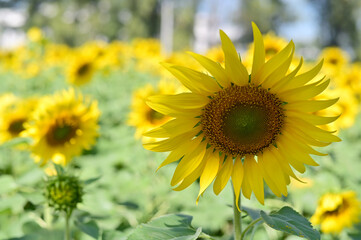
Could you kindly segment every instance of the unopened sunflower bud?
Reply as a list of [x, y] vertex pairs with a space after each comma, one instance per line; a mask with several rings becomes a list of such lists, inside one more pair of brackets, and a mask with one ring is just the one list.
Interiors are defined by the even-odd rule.
[[60, 175], [47, 178], [46, 184], [45, 195], [49, 205], [51, 207], [58, 211], [63, 211], [67, 213], [67, 214], [71, 213], [73, 209], [75, 209], [78, 203], [82, 202], [83, 187], [77, 177], [65, 175]]

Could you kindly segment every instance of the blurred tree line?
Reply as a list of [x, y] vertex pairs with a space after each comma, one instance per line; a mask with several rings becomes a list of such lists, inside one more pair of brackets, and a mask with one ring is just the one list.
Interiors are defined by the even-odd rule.
[[[168, 0], [9, 0], [0, 0], [0, 8], [4, 7], [15, 8], [26, 8], [27, 16], [27, 20], [24, 28], [26, 30], [34, 26], [39, 27], [46, 31], [49, 37], [57, 42], [65, 43], [72, 46], [79, 45], [91, 39], [102, 39], [108, 41], [117, 40], [115, 39], [127, 41], [136, 38], [147, 38], [149, 37], [158, 38], [160, 31], [160, 7], [161, 1], [170, 1]], [[190, 46], [193, 33], [193, 25], [195, 13], [199, 0], [184, 0], [180, 1], [174, 1], [176, 10], [174, 16], [174, 46], [178, 49], [185, 46]]]
[[[45, 30], [50, 38], [55, 41], [68, 44], [73, 46], [81, 44], [90, 39], [103, 39], [109, 41], [118, 39], [127, 41], [137, 37], [153, 37], [158, 38], [160, 34], [161, 5], [162, 1], [174, 1], [174, 51], [192, 47], [195, 14], [202, 0], [0, 0], [0, 8], [6, 7], [13, 8], [26, 8], [27, 18], [25, 30], [33, 26], [38, 26]], [[334, 46], [339, 46], [349, 50], [355, 59], [361, 60], [360, 29], [357, 24], [361, 19], [361, 0], [306, 0], [318, 12], [318, 22], [315, 22], [320, 30], [316, 43], [319, 47]], [[244, 43], [252, 41], [252, 31], [250, 22], [255, 21], [264, 33], [271, 30], [277, 34], [282, 24], [297, 21], [295, 15], [287, 9], [287, 4], [298, 4], [291, 1], [286, 3], [286, 0], [233, 0], [238, 3], [239, 9], [232, 12], [232, 20], [239, 28], [242, 33], [240, 41]]]

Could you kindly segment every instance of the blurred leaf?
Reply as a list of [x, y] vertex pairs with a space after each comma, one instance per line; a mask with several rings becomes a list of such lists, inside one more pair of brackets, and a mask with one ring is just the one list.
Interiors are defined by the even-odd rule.
[[16, 182], [15, 182], [13, 177], [9, 175], [5, 175], [0, 177], [0, 194], [8, 193], [16, 189], [17, 187], [17, 186]]
[[53, 162], [54, 166], [54, 167], [58, 176], [63, 175], [64, 175], [65, 171], [63, 167], [61, 165], [54, 163]]
[[253, 220], [255, 220], [261, 217], [260, 212], [260, 210], [258, 210], [250, 208], [243, 206], [241, 206], [241, 209], [247, 213], [252, 219]]
[[27, 192], [20, 192], [22, 191], [18, 192], [27, 200], [33, 204], [36, 205], [40, 204], [44, 202], [45, 202], [45, 198], [41, 191]]
[[87, 185], [99, 180], [101, 177], [101, 176], [97, 177], [96, 177], [88, 179], [83, 181], [84, 185]]
[[124, 234], [118, 231], [115, 231], [111, 230], [109, 231], [105, 231], [103, 232], [101, 240], [126, 240], [127, 238]]
[[160, 240], [158, 239], [167, 240], [196, 240], [200, 236], [201, 232], [201, 228], [195, 229], [191, 226], [192, 216], [177, 214], [170, 214], [155, 219], [146, 224], [142, 224], [136, 228], [134, 232], [130, 235], [128, 239], [131, 240], [147, 239], [148, 240]]
[[99, 235], [99, 229], [95, 221], [91, 220], [91, 221], [84, 223], [85, 222], [75, 221], [75, 226], [84, 233], [94, 238], [94, 239], [98, 239]]
[[263, 211], [260, 212], [260, 214], [263, 219], [271, 228], [284, 232], [294, 235], [312, 240], [320, 239], [320, 234], [317, 230], [313, 229], [311, 223], [305, 218], [290, 207], [284, 207], [277, 212], [272, 213], [268, 215]]
[[30, 144], [32, 141], [32, 139], [27, 137], [17, 137], [19, 138], [15, 138], [8, 141], [0, 145], [0, 148], [9, 148], [14, 147], [21, 144]]

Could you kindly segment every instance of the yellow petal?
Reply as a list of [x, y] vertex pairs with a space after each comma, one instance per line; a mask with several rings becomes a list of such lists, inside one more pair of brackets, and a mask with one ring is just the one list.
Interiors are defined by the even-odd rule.
[[207, 159], [203, 159], [201, 164], [189, 175], [181, 181], [181, 182], [177, 187], [172, 190], [176, 191], [180, 191], [183, 190], [188, 187], [200, 177], [202, 173], [205, 166], [206, 160]]
[[253, 82], [257, 74], [265, 62], [265, 53], [264, 44], [263, 40], [262, 35], [256, 24], [253, 21], [252, 23], [253, 32], [254, 42], [254, 49], [253, 60], [251, 76], [251, 81]]
[[211, 74], [222, 87], [226, 87], [230, 86], [230, 81], [227, 76], [224, 69], [217, 63], [206, 57], [195, 53], [189, 52], [190, 55], [194, 58]]
[[322, 92], [326, 89], [330, 82], [330, 79], [329, 79], [325, 81], [324, 82], [322, 78], [321, 80], [311, 84], [301, 87], [283, 92], [278, 93], [278, 96], [284, 101], [289, 102], [293, 101], [306, 100], [316, 96]]
[[247, 71], [243, 64], [242, 64], [238, 54], [232, 42], [226, 34], [221, 30], [220, 31], [220, 35], [222, 43], [222, 48], [225, 55], [225, 70], [228, 76], [231, 81], [240, 86], [242, 86], [248, 84], [249, 76]]
[[167, 139], [155, 142], [147, 143], [143, 144], [143, 147], [148, 150], [158, 152], [164, 152], [171, 151], [177, 148], [183, 144], [186, 141], [192, 138], [197, 134], [199, 130], [196, 128], [194, 129], [193, 129], [189, 132], [183, 134]]
[[303, 100], [294, 102], [290, 102], [282, 107], [286, 108], [285, 109], [302, 111], [303, 112], [315, 112], [329, 107], [336, 103], [339, 99], [340, 98], [334, 98], [336, 99], [322, 100]]
[[[260, 83], [263, 87], [268, 88], [265, 86], [270, 85], [272, 85], [280, 81], [285, 75], [286, 74], [293, 59], [294, 50], [294, 46], [288, 58], [286, 58], [286, 60], [276, 68], [274, 68], [274, 70], [264, 81], [261, 79], [260, 78]], [[268, 62], [265, 64], [266, 65]]]
[[321, 60], [317, 65], [310, 70], [300, 75], [295, 77], [290, 83], [290, 87], [295, 88], [300, 87], [304, 85], [313, 79], [319, 73], [321, 69], [323, 64], [323, 60]]
[[261, 204], [264, 204], [264, 187], [263, 178], [260, 170], [258, 165], [253, 156], [246, 155], [246, 157], [244, 163], [245, 172], [249, 172], [249, 174], [247, 174], [248, 180], [249, 183], [256, 197]]
[[[167, 122], [161, 126], [150, 130], [144, 133], [143, 132], [143, 136], [157, 138], [167, 138], [185, 133], [193, 129], [199, 121], [199, 118], [177, 118], [171, 120]], [[200, 131], [201, 130], [199, 125], [198, 127]]]
[[173, 162], [180, 160], [182, 157], [190, 152], [191, 152], [196, 148], [198, 147], [202, 139], [202, 137], [197, 137], [197, 138], [190, 140], [186, 141], [181, 145], [170, 153], [168, 156], [161, 164], [157, 169], [157, 171], [162, 167]]
[[[279, 197], [283, 196], [280, 190], [280, 186], [278, 186], [278, 182], [277, 182], [272, 178], [276, 178], [272, 175], [276, 175], [278, 173], [276, 172], [272, 172], [270, 168], [269, 170], [267, 166], [265, 163], [265, 161], [269, 164], [272, 160], [268, 158], [267, 160], [263, 159], [263, 154], [259, 154], [258, 156], [257, 154], [258, 163], [260, 167], [260, 171], [262, 172], [262, 176], [263, 176], [266, 183], [274, 194]], [[276, 168], [279, 172], [279, 168], [275, 167], [275, 164], [279, 164], [275, 161], [271, 163], [271, 167]], [[284, 178], [283, 177], [279, 177], [279, 179], [284, 180]], [[268, 173], [269, 171], [270, 173], [270, 174]]]
[[182, 109], [198, 109], [204, 107], [210, 101], [208, 97], [194, 93], [192, 93], [186, 92], [188, 93], [183, 93], [172, 95], [155, 95], [148, 97], [148, 101], [155, 103], [161, 103], [165, 105], [173, 108]]
[[178, 117], [184, 117], [193, 118], [201, 115], [203, 111], [202, 112], [202, 108], [194, 109], [177, 109], [168, 105], [164, 103], [159, 103], [148, 101], [146, 103], [149, 107], [162, 114], [177, 118]]
[[282, 194], [286, 197], [288, 193], [287, 190], [287, 180], [286, 173], [283, 171], [281, 166], [275, 158], [274, 154], [271, 153], [271, 151], [265, 150], [260, 156], [259, 161], [261, 166], [264, 166], [264, 169], [266, 173], [275, 184], [277, 188], [280, 192]]
[[197, 90], [197, 93], [207, 96], [212, 94], [221, 90], [221, 88], [215, 80], [215, 79], [205, 74], [185, 67], [179, 66], [175, 66], [172, 68], [176, 69], [181, 72], [184, 76], [188, 78], [191, 83]]
[[232, 173], [232, 180], [234, 191], [234, 192], [236, 199], [236, 205], [239, 211], [241, 211], [239, 207], [239, 200], [241, 192], [241, 188], [243, 180], [244, 174], [244, 170], [242, 161], [238, 156], [235, 160]]
[[269, 92], [276, 93], [288, 90], [290, 89], [288, 86], [289, 82], [296, 76], [301, 67], [303, 63], [303, 59], [302, 56], [298, 65], [294, 70], [279, 81], [275, 83], [273, 84], [275, 85], [265, 86], [267, 88], [271, 88], [271, 91]]
[[229, 157], [228, 156], [216, 177], [213, 187], [214, 193], [217, 195], [221, 192], [226, 185], [231, 175], [233, 167], [233, 159]]
[[331, 144], [331, 142], [325, 142], [319, 141], [313, 138], [306, 134], [295, 126], [289, 126], [282, 131], [287, 132], [292, 136], [297, 137], [297, 139], [301, 139], [305, 141], [304, 142], [310, 145], [319, 147], [323, 147], [327, 146]]
[[171, 185], [174, 186], [179, 183], [185, 178], [193, 172], [200, 164], [201, 163], [205, 153], [206, 149], [206, 144], [207, 143], [203, 142], [192, 152], [191, 152], [183, 157], [176, 168], [171, 181]]
[[278, 68], [284, 63], [290, 61], [287, 59], [291, 58], [291, 61], [293, 56], [292, 52], [294, 52], [294, 43], [291, 41], [284, 49], [279, 52], [263, 65], [262, 66], [259, 71], [253, 79], [252, 77], [252, 82], [256, 84], [257, 85], [261, 84], [264, 80], [265, 79]]
[[313, 114], [306, 113], [297, 111], [287, 111], [287, 117], [292, 118], [300, 118], [314, 125], [323, 125], [328, 124], [335, 121], [336, 120], [340, 117], [340, 115], [333, 117], [328, 117], [320, 116]]
[[220, 166], [220, 158], [218, 152], [213, 153], [213, 149], [209, 149], [204, 157], [206, 162], [205, 165], [204, 169], [200, 177], [200, 188], [199, 193], [197, 199], [197, 204], [201, 194], [205, 191], [215, 178], [217, 174], [219, 166]]

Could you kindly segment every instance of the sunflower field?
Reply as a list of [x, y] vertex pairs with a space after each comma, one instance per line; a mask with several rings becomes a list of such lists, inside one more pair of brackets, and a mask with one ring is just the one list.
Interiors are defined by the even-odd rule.
[[323, 48], [315, 59], [303, 59], [293, 41], [281, 38], [272, 32], [261, 32], [262, 26], [252, 22], [253, 43], [235, 46], [224, 30], [219, 32], [220, 45], [209, 49], [204, 55], [183, 50], [164, 55], [159, 39], [136, 38], [131, 41], [90, 41], [75, 47], [52, 42], [40, 28], [29, 28], [25, 44], [10, 50], [0, 50], [0, 239], [25, 240], [92, 240], [186, 240], [209, 239], [227, 240], [256, 239], [326, 239], [361, 239], [361, 147], [361, 121], [359, 112], [361, 97], [361, 62], [353, 61], [346, 51], [338, 47]]

